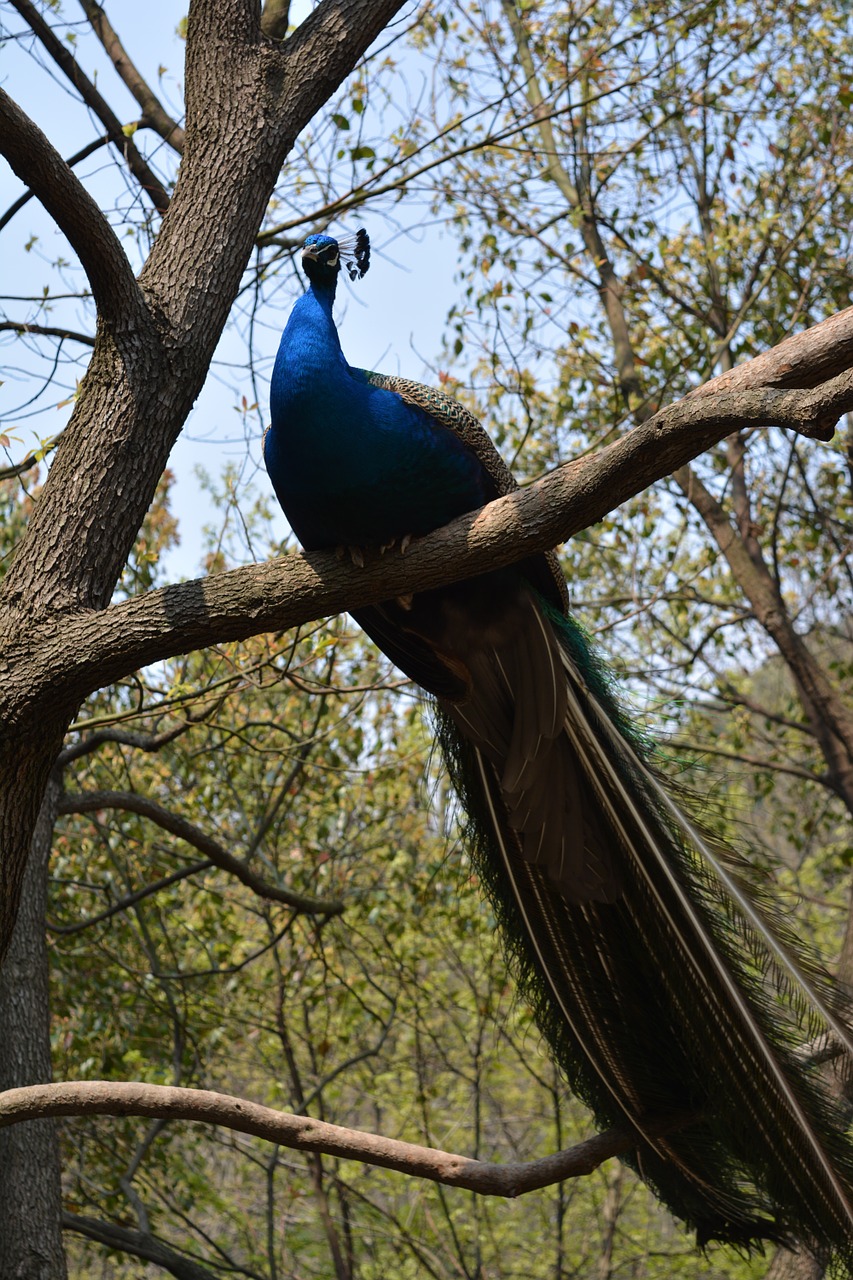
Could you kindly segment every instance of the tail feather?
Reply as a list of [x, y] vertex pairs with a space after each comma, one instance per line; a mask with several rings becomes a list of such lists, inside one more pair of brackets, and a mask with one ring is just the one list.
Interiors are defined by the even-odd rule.
[[[576, 628], [538, 602], [535, 616], [550, 642], [514, 637], [520, 657], [508, 658], [505, 645], [485, 646], [472, 661], [499, 674], [509, 706], [499, 733], [489, 742], [473, 727], [485, 719], [475, 690], [495, 685], [477, 671], [469, 701], [439, 704], [439, 731], [445, 754], [473, 826], [473, 855], [498, 911], [525, 990], [573, 1088], [589, 1103], [602, 1124], [630, 1124], [638, 1137], [632, 1163], [672, 1211], [696, 1228], [700, 1241], [800, 1241], [853, 1267], [853, 1153], [840, 1103], [806, 1058], [808, 1044], [829, 1031], [849, 1050], [853, 1044], [839, 992], [753, 900], [734, 855], [717, 850], [661, 788], [621, 718]], [[515, 669], [534, 653], [544, 694]], [[507, 727], [522, 689], [526, 710]], [[562, 707], [561, 724], [554, 733], [553, 708]]]
[[[853, 1061], [853, 1035], [850, 1028], [842, 1019], [842, 1006], [846, 1006], [837, 989], [826, 981], [826, 974], [810, 962], [808, 955], [800, 952], [796, 941], [780, 923], [774, 928], [768, 926], [749, 894], [740, 885], [736, 874], [727, 867], [724, 855], [718, 852], [686, 814], [675, 805], [670, 796], [641, 761], [646, 781], [657, 792], [660, 802], [676, 825], [701, 854], [706, 866], [711, 869], [739, 913], [759, 934], [778, 968], [777, 981], [781, 986], [786, 973], [804, 1000], [802, 1011], [804, 1018], [814, 1009]], [[818, 1027], [813, 1038], [819, 1037], [825, 1029]], [[834, 1002], [839, 1008], [832, 1008]]]

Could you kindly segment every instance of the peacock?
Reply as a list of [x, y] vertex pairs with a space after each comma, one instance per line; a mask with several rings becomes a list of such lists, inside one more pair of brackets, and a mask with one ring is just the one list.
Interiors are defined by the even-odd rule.
[[[555, 555], [543, 554], [469, 580], [359, 609], [353, 617], [386, 655], [433, 699], [437, 737], [467, 819], [471, 857], [497, 915], [515, 975], [571, 1088], [588, 1104], [601, 1126], [625, 1128], [635, 1141], [629, 1162], [664, 1204], [695, 1231], [700, 1245], [716, 1240], [748, 1248], [768, 1241], [802, 1245], [853, 1270], [853, 1152], [840, 1093], [816, 1067], [815, 1045], [831, 1043], [837, 1057], [853, 1052], [842, 993], [798, 945], [743, 859], [713, 843], [658, 781], [647, 749], [618, 703], [606, 670], [569, 612], [567, 588]], [[399, 547], [516, 488], [514, 480], [477, 418], [443, 391], [348, 365], [332, 311], [341, 266], [356, 280], [369, 270], [369, 236], [361, 229], [354, 237], [309, 236], [301, 254], [309, 288], [294, 306], [282, 337], [271, 382], [271, 425], [264, 438], [265, 466], [288, 521], [305, 550], [379, 548]]]

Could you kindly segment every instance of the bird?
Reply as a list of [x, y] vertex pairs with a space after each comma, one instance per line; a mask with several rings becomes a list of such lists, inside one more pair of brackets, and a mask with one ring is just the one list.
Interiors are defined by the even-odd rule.
[[[543, 553], [457, 583], [356, 609], [352, 616], [391, 661], [424, 690], [433, 704], [436, 735], [464, 812], [472, 864], [493, 906], [514, 975], [570, 1088], [590, 1107], [598, 1124], [630, 1134], [631, 1152], [624, 1157], [668, 1209], [694, 1231], [700, 1247], [718, 1241], [749, 1249], [775, 1243], [800, 1246], [853, 1272], [853, 1154], [841, 1089], [817, 1065], [816, 1045], [830, 1045], [844, 1077], [853, 1050], [846, 994], [797, 941], [747, 856], [720, 845], [660, 779], [653, 752], [621, 705], [606, 667], [569, 609], [568, 589], [555, 553]], [[480, 422], [445, 391], [347, 364], [333, 312], [341, 268], [358, 281], [370, 267], [370, 239], [362, 228], [353, 236], [310, 235], [300, 259], [308, 284], [286, 321], [272, 375], [264, 457], [271, 484], [294, 533], [306, 551], [349, 548], [357, 565], [366, 551], [399, 548], [518, 487]]]

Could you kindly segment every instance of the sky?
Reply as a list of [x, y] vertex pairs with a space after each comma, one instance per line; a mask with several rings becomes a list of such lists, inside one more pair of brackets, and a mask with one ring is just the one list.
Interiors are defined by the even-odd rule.
[[[428, 366], [439, 353], [445, 317], [454, 297], [455, 245], [434, 225], [424, 227], [426, 212], [415, 204], [396, 207], [402, 234], [389, 242], [385, 225], [367, 215], [337, 230], [353, 231], [362, 221], [373, 234], [372, 269], [362, 282], [342, 285], [338, 313], [345, 353], [352, 364], [429, 380]], [[267, 411], [265, 384], [259, 397], [259, 414], [242, 420], [238, 408], [242, 396], [252, 392], [238, 368], [244, 349], [226, 331], [204, 389], [169, 462], [177, 480], [172, 505], [180, 521], [181, 543], [168, 559], [169, 578], [197, 576], [201, 572], [202, 530], [212, 517], [209, 501], [196, 476], [199, 466], [215, 478], [230, 463], [261, 489], [268, 483], [260, 461], [260, 437]], [[25, 29], [23, 22], [9, 8], [1, 24], [8, 38], [0, 57], [0, 82], [66, 157], [103, 132], [50, 59], [41, 54], [38, 66], [14, 37]], [[71, 411], [70, 398], [79, 369], [60, 366], [58, 382], [40, 391], [41, 364], [27, 360], [19, 345], [7, 340], [0, 348], [0, 433], [10, 436], [10, 449], [0, 465], [20, 460], [40, 440], [58, 433]], [[131, 57], [174, 115], [180, 112], [183, 44], [175, 30], [187, 7], [175, 0], [147, 0], [146, 5], [109, 4], [108, 14]], [[58, 257], [74, 258], [59, 231], [34, 200], [29, 202], [4, 233], [3, 295], [38, 295], [46, 284], [61, 291], [63, 276], [50, 265]], [[123, 123], [137, 119], [140, 110], [93, 39], [80, 39], [80, 61]], [[75, 170], [101, 205], [116, 199], [112, 161], [103, 152]], [[0, 214], [23, 192], [23, 186], [0, 158]], [[263, 378], [271, 371], [282, 312], [271, 316]], [[5, 304], [9, 318], [26, 319], [28, 303], [11, 301]], [[294, 20], [300, 20], [311, 6], [303, 0], [293, 6]], [[80, 288], [80, 274], [65, 273], [70, 287]], [[74, 314], [52, 320], [75, 326]], [[66, 2], [65, 13], [76, 22], [77, 12]], [[29, 251], [11, 252], [34, 237]], [[90, 329], [90, 323], [79, 316], [76, 327]]]

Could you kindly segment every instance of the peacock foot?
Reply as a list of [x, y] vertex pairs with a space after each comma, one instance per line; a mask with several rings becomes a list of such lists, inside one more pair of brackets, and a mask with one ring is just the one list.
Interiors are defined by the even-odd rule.
[[359, 568], [363, 568], [365, 563], [365, 551], [357, 546], [339, 545], [335, 547], [335, 555], [338, 560], [342, 560], [348, 555], [353, 565]]
[[[411, 543], [413, 535], [409, 534], [405, 534], [399, 540], [399, 546], [400, 554], [403, 556]], [[397, 545], [398, 539], [393, 538], [388, 542], [380, 545], [379, 549], [380, 555], [384, 556], [386, 552], [392, 549]]]

